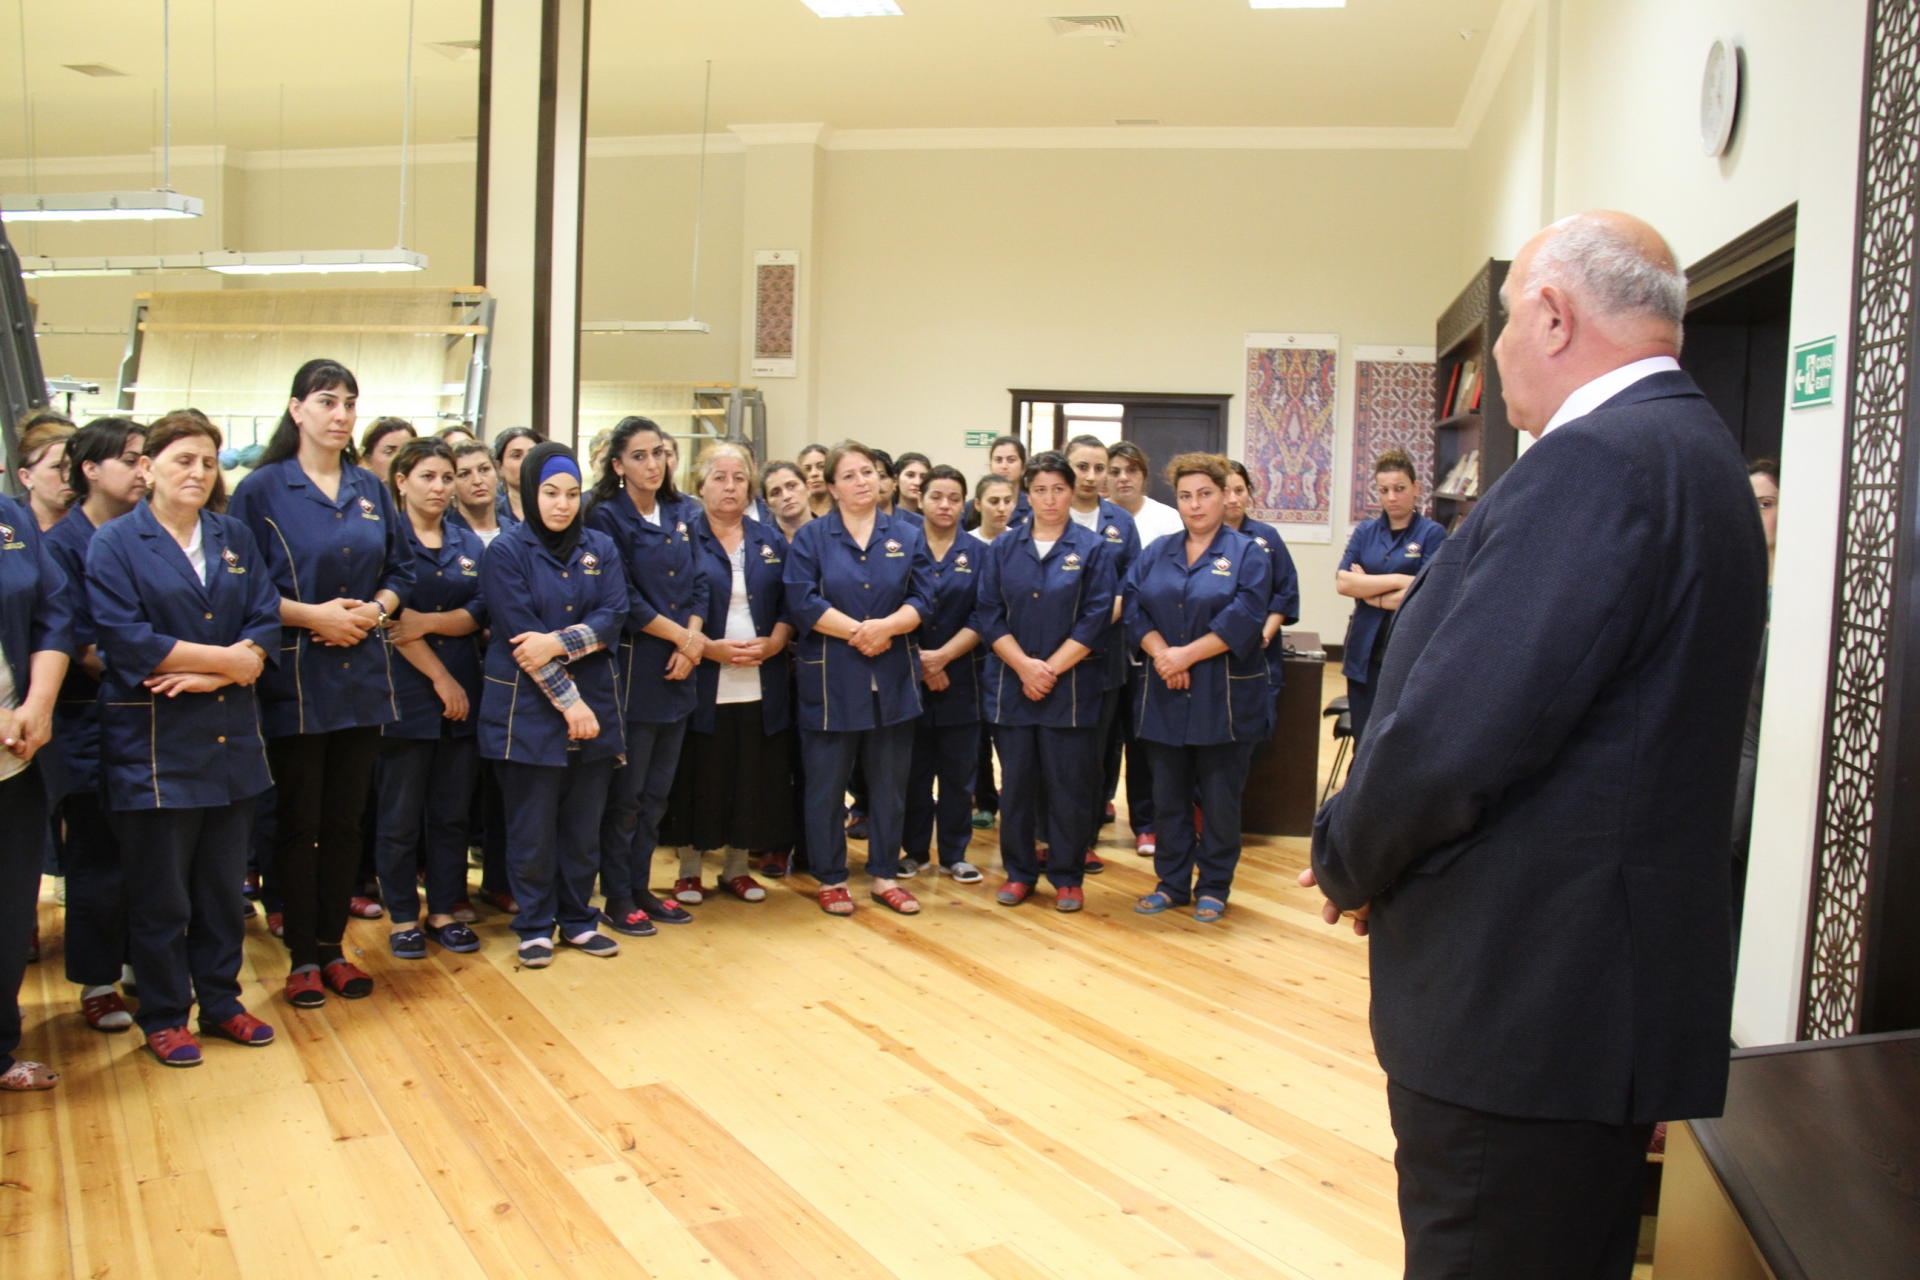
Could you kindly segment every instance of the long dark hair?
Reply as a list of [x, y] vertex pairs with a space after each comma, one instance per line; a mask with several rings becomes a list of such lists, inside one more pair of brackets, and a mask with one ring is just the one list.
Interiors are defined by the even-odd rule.
[[[591, 497], [595, 504], [608, 500], [621, 492], [624, 486], [622, 478], [615, 470], [615, 463], [633, 436], [643, 431], [653, 433], [665, 443], [669, 441], [666, 431], [652, 420], [638, 416], [629, 416], [620, 420], [613, 429], [602, 464], [602, 470], [593, 487]], [[656, 494], [656, 503], [676, 503], [682, 499], [674, 483], [671, 466], [663, 471], [661, 484]]]
[[84, 471], [84, 463], [100, 464], [123, 455], [130, 437], [138, 435], [144, 437], [144, 428], [130, 418], [118, 416], [96, 418], [77, 430], [67, 441], [68, 484], [74, 491], [76, 505], [84, 503], [90, 495], [90, 483]]
[[[305, 362], [295, 374], [289, 398], [294, 401], [302, 401], [319, 391], [342, 388], [355, 397], [359, 394], [357, 381], [351, 371], [338, 361], [326, 358], [319, 358]], [[299, 430], [289, 408], [282, 415], [259, 460], [260, 467], [296, 456], [299, 448]], [[350, 440], [340, 453], [342, 467], [356, 465], [357, 456]]]
[[417, 439], [419, 434], [413, 423], [405, 419], [389, 416], [384, 416], [376, 419], [363, 435], [360, 448], [363, 456], [370, 456], [378, 442], [387, 435], [403, 430]]

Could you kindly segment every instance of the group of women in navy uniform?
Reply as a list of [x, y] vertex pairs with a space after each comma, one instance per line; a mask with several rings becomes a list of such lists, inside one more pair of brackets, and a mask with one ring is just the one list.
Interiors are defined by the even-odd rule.
[[[137, 1021], [158, 1060], [181, 1067], [201, 1060], [198, 1031], [257, 1047], [275, 1033], [238, 1002], [246, 850], [256, 818], [272, 835], [262, 862], [290, 958], [283, 991], [295, 1008], [370, 994], [374, 980], [345, 955], [344, 931], [367, 843], [360, 826], [375, 791], [373, 857], [396, 958], [476, 949], [464, 865], [471, 813], [505, 850], [503, 891], [524, 968], [551, 964], [557, 945], [604, 957], [661, 923], [686, 923], [704, 892], [704, 855], [721, 853], [720, 889], [748, 902], [765, 898], [747, 855], [767, 853], [763, 876], [806, 868], [829, 915], [852, 914], [845, 798], [852, 781], [867, 803], [866, 896], [901, 915], [922, 909], [906, 882], [925, 870], [973, 884], [971, 798], [987, 729], [1001, 760], [1001, 903], [1015, 907], [1049, 883], [1056, 910], [1079, 911], [1123, 735], [1145, 760], [1159, 824], [1155, 888], [1135, 905], [1144, 915], [1191, 905], [1202, 922], [1222, 917], [1239, 851], [1239, 796], [1253, 748], [1272, 732], [1279, 627], [1298, 613], [1297, 581], [1279, 534], [1246, 517], [1246, 474], [1215, 455], [1184, 454], [1168, 468], [1184, 530], [1143, 546], [1127, 511], [1100, 494], [1107, 448], [1092, 437], [1013, 463], [972, 491], [959, 470], [911, 459], [913, 483], [895, 494], [887, 455], [850, 441], [757, 472], [745, 447], [724, 441], [697, 458], [693, 494], [677, 492], [672, 439], [643, 417], [617, 425], [598, 476], [585, 475], [571, 450], [514, 433], [512, 467], [468, 440], [381, 436], [381, 476], [357, 464], [351, 438], [359, 389], [349, 369], [318, 359], [297, 372], [281, 424], [223, 514], [218, 430], [188, 411], [142, 429], [123, 419], [91, 424], [73, 444], [82, 502], [56, 538], [12, 503], [0, 508], [1, 792], [11, 814], [65, 810], [72, 910], [94, 922], [71, 970], [93, 1026], [128, 1025], [114, 981], [130, 963], [140, 985]], [[39, 858], [0, 853], [0, 982], [15, 992]], [[19, 1038], [17, 1006], [0, 1007], [0, 1085], [45, 1088], [52, 1071], [10, 1058]], [[660, 843], [681, 848], [679, 875], [665, 898], [649, 888]], [[766, 475], [796, 490], [777, 520], [755, 497]], [[40, 822], [8, 822], [9, 842]]]

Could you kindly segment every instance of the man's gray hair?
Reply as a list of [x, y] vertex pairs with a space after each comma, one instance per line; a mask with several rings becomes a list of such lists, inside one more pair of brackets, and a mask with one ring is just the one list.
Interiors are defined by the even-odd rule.
[[1687, 298], [1687, 283], [1684, 273], [1673, 266], [1670, 250], [1665, 262], [1649, 258], [1634, 238], [1602, 219], [1577, 214], [1561, 223], [1558, 233], [1548, 238], [1535, 253], [1523, 291], [1530, 293], [1551, 282], [1592, 305], [1604, 316], [1650, 316], [1670, 323], [1678, 334], [1683, 322]]

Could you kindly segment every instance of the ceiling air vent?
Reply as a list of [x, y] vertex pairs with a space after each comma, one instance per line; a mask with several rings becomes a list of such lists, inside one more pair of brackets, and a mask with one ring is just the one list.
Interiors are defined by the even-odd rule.
[[1050, 16], [1048, 21], [1054, 34], [1060, 37], [1084, 37], [1114, 40], [1129, 38], [1132, 33], [1126, 21], [1121, 15], [1094, 15]]

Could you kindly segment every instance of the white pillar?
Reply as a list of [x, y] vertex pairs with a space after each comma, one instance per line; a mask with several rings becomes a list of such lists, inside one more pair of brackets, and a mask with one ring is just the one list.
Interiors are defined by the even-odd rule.
[[528, 424], [550, 439], [576, 445], [578, 437], [581, 212], [583, 205], [590, 0], [483, 0], [482, 110], [475, 277], [497, 299], [487, 409], [488, 434]]

